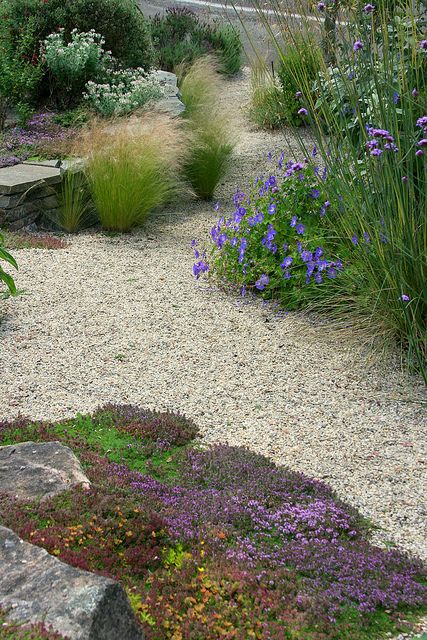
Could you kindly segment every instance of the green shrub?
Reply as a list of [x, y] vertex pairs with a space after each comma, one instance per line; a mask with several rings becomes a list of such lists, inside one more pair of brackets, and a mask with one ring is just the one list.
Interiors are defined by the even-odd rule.
[[[61, 0], [51, 0], [44, 2], [37, 0], [0, 0], [0, 12], [2, 19], [0, 26], [0, 49], [10, 51], [12, 58], [36, 64], [40, 56], [40, 45], [50, 34], [55, 32], [60, 28], [64, 29], [65, 41], [70, 42], [72, 29], [82, 32], [89, 32], [92, 28], [104, 38], [106, 47], [123, 67], [142, 67], [149, 70], [153, 61], [153, 52], [150, 34], [146, 22], [134, 0], [74, 0], [68, 3]], [[32, 101], [49, 96], [48, 79], [46, 73], [31, 90], [29, 97]]]
[[204, 28], [204, 32], [206, 41], [217, 55], [219, 62], [219, 71], [227, 75], [233, 75], [239, 71], [242, 63], [242, 54], [243, 48], [239, 33], [233, 26], [228, 24], [215, 23]]
[[277, 173], [272, 166], [269, 177], [256, 179], [253, 187], [236, 193], [234, 215], [227, 221], [222, 215], [211, 231], [212, 247], [205, 261], [216, 279], [240, 287], [243, 296], [251, 290], [271, 299], [280, 300], [287, 309], [300, 308], [310, 295], [310, 291], [341, 275], [342, 258], [349, 253], [330, 235], [325, 216], [330, 215], [334, 208], [328, 199], [328, 183], [319, 176], [319, 170], [308, 164], [288, 162], [283, 168], [283, 153], [278, 164]]
[[101, 83], [88, 82], [84, 96], [91, 108], [99, 114], [105, 117], [127, 114], [143, 106], [164, 96], [164, 92], [155, 75], [149, 75], [142, 69], [129, 69], [110, 72], [105, 82]]
[[183, 63], [190, 65], [198, 58], [210, 53], [216, 54], [219, 62], [219, 70], [226, 74], [232, 74], [238, 71], [241, 65], [242, 44], [238, 33], [232, 26], [215, 23], [210, 25], [200, 21], [197, 15], [187, 7], [173, 7], [166, 10], [164, 15], [157, 14], [151, 21], [151, 31], [156, 53], [156, 63], [159, 68], [171, 71]]
[[[26, 26], [21, 36], [16, 42], [12, 42], [5, 27], [4, 17], [0, 23], [0, 131], [4, 128], [7, 108], [13, 105], [23, 106], [27, 102], [31, 102], [37, 91], [44, 74], [44, 65], [38, 54], [28, 55], [28, 49], [33, 41], [33, 30], [31, 20]], [[0, 1], [0, 12], [2, 7]]]
[[286, 108], [282, 90], [278, 81], [267, 68], [265, 64], [259, 64], [253, 63], [251, 67], [251, 102], [249, 112], [250, 119], [260, 127], [270, 129], [278, 129], [287, 124], [285, 114]]
[[184, 163], [184, 172], [195, 193], [203, 199], [211, 199], [216, 187], [225, 174], [230, 156], [234, 146], [226, 119], [220, 112], [216, 98], [220, 85], [215, 63], [210, 58], [204, 57], [195, 62], [183, 80], [180, 87], [182, 101], [187, 106], [184, 114], [186, 127], [190, 134], [190, 148]]
[[322, 60], [319, 46], [315, 44], [313, 38], [309, 37], [299, 36], [295, 34], [292, 41], [288, 43], [285, 50], [281, 53], [278, 73], [279, 79], [283, 94], [281, 100], [283, 111], [283, 119], [286, 124], [294, 126], [300, 126], [303, 122], [303, 118], [298, 114], [301, 104], [298, 98], [298, 92], [302, 90], [301, 83], [301, 79], [304, 78], [304, 86], [312, 88], [321, 68]]
[[101, 127], [94, 126], [86, 139], [88, 159], [86, 166], [86, 173], [92, 198], [103, 228], [107, 230], [124, 232], [142, 224], [149, 213], [170, 200], [178, 188], [178, 167], [182, 149], [177, 125], [166, 118], [152, 117], [117, 127], [113, 132], [107, 132]]
[[68, 43], [64, 43], [64, 29], [60, 30], [49, 35], [42, 43], [43, 55], [49, 74], [50, 92], [58, 106], [69, 108], [75, 102], [80, 102], [86, 82], [97, 80], [106, 74], [107, 68], [111, 62], [111, 57], [106, 54], [103, 49], [104, 39], [93, 30], [89, 32], [79, 32], [75, 29], [71, 33], [71, 39]]

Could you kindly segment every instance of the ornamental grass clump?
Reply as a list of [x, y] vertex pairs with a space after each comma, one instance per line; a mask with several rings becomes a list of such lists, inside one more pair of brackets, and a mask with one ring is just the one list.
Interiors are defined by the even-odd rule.
[[229, 122], [221, 113], [217, 101], [217, 97], [221, 83], [217, 70], [217, 66], [211, 58], [205, 57], [195, 62], [183, 79], [180, 88], [182, 100], [186, 106], [184, 114], [186, 129], [190, 135], [190, 148], [184, 163], [184, 174], [196, 194], [201, 198], [206, 200], [212, 198], [216, 187], [224, 176], [226, 172], [234, 144]]
[[83, 137], [79, 145], [80, 152], [87, 156], [86, 173], [90, 192], [102, 226], [106, 230], [125, 232], [143, 223], [150, 212], [171, 200], [179, 188], [179, 173], [182, 156], [184, 152], [184, 138], [177, 124], [168, 118], [158, 115], [146, 115], [115, 124], [107, 128], [102, 123], [94, 122]]
[[245, 448], [219, 445], [203, 450], [192, 445], [198, 429], [183, 416], [158, 413], [131, 406], [108, 405], [93, 413], [58, 422], [32, 422], [22, 417], [12, 422], [0, 422], [0, 446], [19, 442], [58, 440], [72, 448], [83, 464], [91, 484], [89, 490], [78, 487], [42, 502], [19, 501], [0, 494], [0, 524], [13, 528], [24, 539], [42, 547], [65, 563], [122, 581], [147, 640], [199, 639], [216, 640], [221, 636], [236, 639], [307, 640], [372, 640], [410, 630], [415, 619], [427, 610], [426, 567], [398, 551], [375, 547], [369, 540], [370, 526], [354, 508], [337, 499], [328, 485], [287, 469]]
[[71, 169], [64, 172], [61, 183], [61, 187], [58, 198], [58, 210], [52, 221], [67, 233], [75, 233], [92, 222], [94, 217], [93, 204], [90, 195], [86, 178], [82, 170]]

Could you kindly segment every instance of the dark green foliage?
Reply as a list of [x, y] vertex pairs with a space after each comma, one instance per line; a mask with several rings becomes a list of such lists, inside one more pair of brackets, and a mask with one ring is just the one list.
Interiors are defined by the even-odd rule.
[[183, 63], [189, 65], [198, 58], [209, 53], [213, 53], [218, 57], [220, 72], [227, 74], [233, 74], [239, 70], [241, 63], [242, 46], [238, 32], [233, 27], [217, 23], [209, 24], [201, 22], [195, 13], [186, 7], [174, 7], [166, 10], [164, 15], [157, 14], [151, 21], [151, 32], [156, 54], [156, 62], [158, 67], [167, 70], [172, 71], [179, 65]]
[[[59, 27], [64, 28], [66, 40], [70, 38], [71, 30], [86, 31], [93, 29], [104, 37], [106, 50], [110, 50], [119, 63], [126, 67], [141, 67], [148, 69], [152, 66], [153, 52], [150, 34], [145, 19], [133, 0], [76, 0], [64, 2], [64, 0], [51, 0], [44, 2], [37, 0], [0, 0], [0, 14], [2, 18], [0, 25], [0, 49], [9, 53], [12, 61], [24, 68], [26, 78], [32, 66], [36, 71], [40, 64], [40, 43], [50, 34], [57, 31]], [[26, 79], [27, 95], [20, 97], [34, 102], [41, 98], [46, 98], [48, 94], [48, 84], [46, 74], [35, 83]]]

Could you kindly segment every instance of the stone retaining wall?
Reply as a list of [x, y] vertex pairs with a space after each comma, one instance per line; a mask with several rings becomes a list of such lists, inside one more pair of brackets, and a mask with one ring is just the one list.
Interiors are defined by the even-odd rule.
[[48, 161], [44, 163], [24, 163], [0, 169], [0, 228], [5, 228], [14, 231], [22, 229], [35, 223], [41, 215], [48, 218], [54, 217], [58, 209], [57, 188], [61, 181], [61, 174], [58, 161]]

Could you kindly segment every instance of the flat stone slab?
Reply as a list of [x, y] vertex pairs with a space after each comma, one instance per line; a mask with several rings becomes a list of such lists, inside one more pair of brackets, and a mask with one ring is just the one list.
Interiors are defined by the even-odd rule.
[[17, 444], [0, 447], [0, 492], [9, 494], [21, 499], [47, 498], [67, 490], [79, 484], [89, 487], [90, 483], [87, 477], [83, 472], [79, 461], [70, 449], [58, 442], [45, 442], [39, 443], [25, 442]]
[[61, 164], [61, 160], [57, 159], [54, 159], [50, 160], [34, 161], [28, 160], [23, 162], [23, 164], [34, 166], [51, 167], [55, 168], [59, 168]]
[[58, 168], [41, 165], [25, 164], [20, 164], [9, 167], [0, 168], [0, 194], [6, 194], [21, 193], [27, 190], [31, 187], [40, 182], [44, 182], [44, 184], [54, 184], [61, 181], [61, 174]]
[[10, 621], [33, 624], [41, 622], [71, 640], [143, 640], [143, 634], [135, 618], [127, 596], [121, 585], [113, 580], [74, 568], [49, 555], [47, 551], [24, 541], [11, 530], [0, 526], [0, 605], [7, 610], [7, 617]]

